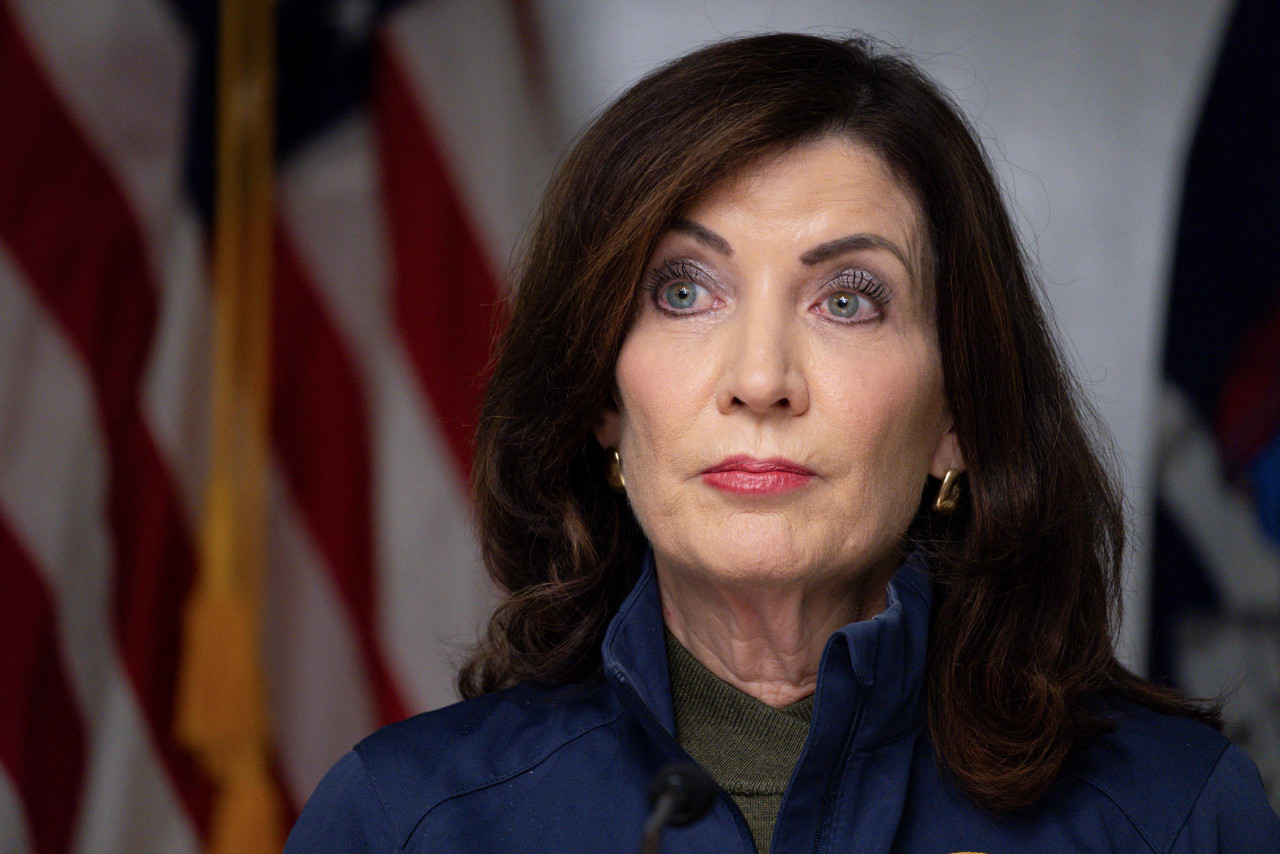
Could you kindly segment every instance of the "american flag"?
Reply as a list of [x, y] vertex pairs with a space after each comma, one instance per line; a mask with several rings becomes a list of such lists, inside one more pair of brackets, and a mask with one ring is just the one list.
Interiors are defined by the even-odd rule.
[[1280, 57], [1274, 47], [1280, 35], [1280, 8], [1271, 0], [1241, 0], [1232, 12], [1189, 156], [1168, 302], [1167, 337], [1159, 417], [1159, 461], [1152, 616], [1151, 672], [1205, 697], [1225, 692], [1228, 734], [1249, 752], [1260, 768], [1273, 805], [1280, 810], [1280, 266], [1275, 251], [1280, 232], [1276, 203], [1280, 188]]
[[[0, 849], [6, 852], [180, 852], [201, 850], [211, 829], [214, 785], [174, 733], [185, 603], [199, 570], [197, 545], [209, 458], [211, 269], [218, 3], [198, 0], [0, 0], [0, 627]], [[527, 8], [515, 0], [422, 0], [418, 2], [279, 0], [277, 7], [277, 197], [272, 298], [271, 512], [262, 650], [268, 691], [273, 775], [287, 822], [334, 759], [378, 725], [452, 700], [452, 670], [491, 602], [469, 525], [465, 486], [476, 405], [504, 271], [548, 166], [549, 132], [539, 95], [536, 41]]]

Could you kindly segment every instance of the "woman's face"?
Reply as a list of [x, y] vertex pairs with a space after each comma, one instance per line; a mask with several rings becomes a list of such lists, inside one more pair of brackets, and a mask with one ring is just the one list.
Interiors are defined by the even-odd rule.
[[660, 571], [708, 572], [718, 583], [776, 584], [887, 576], [900, 560], [903, 536], [919, 504], [927, 475], [962, 467], [944, 396], [939, 350], [929, 304], [924, 233], [917, 204], [872, 151], [846, 140], [829, 138], [791, 150], [709, 193], [692, 206], [660, 240], [642, 276], [637, 316], [623, 343], [616, 368], [616, 405], [605, 412], [595, 431], [603, 447], [618, 447], [633, 511], [654, 549]]

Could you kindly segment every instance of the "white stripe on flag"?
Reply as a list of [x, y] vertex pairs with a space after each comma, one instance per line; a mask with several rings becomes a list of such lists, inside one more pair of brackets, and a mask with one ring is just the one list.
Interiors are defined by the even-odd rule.
[[366, 374], [368, 356], [387, 344], [387, 331], [393, 323], [388, 261], [376, 162], [370, 129], [362, 114], [356, 114], [312, 140], [307, 147], [290, 158], [280, 178], [279, 202], [286, 230], [317, 289], [317, 293]]
[[207, 367], [208, 312], [201, 224], [184, 195], [183, 171], [194, 62], [193, 50], [169, 4], [153, 0], [106, 3], [50, 3], [37, 0], [19, 0], [14, 4], [25, 24], [37, 53], [61, 100], [113, 174], [137, 218], [151, 267], [160, 289], [158, 335], [148, 368], [146, 410], [159, 443], [170, 451], [167, 461], [179, 481], [189, 521], [203, 496], [191, 494], [193, 485], [203, 474], [203, 446], [192, 447], [193, 437], [204, 437], [208, 388]]
[[194, 532], [203, 497], [201, 483], [206, 465], [209, 311], [202, 226], [183, 189], [185, 147], [194, 67], [194, 51], [168, 3], [152, 0], [106, 3], [50, 3], [37, 0], [19, 0], [15, 3], [47, 75], [98, 155], [103, 158], [129, 202], [138, 223], [158, 290], [156, 337], [147, 367], [143, 408], [170, 473], [174, 476], [190, 528]]
[[93, 712], [95, 724], [90, 750], [81, 820], [73, 849], [83, 853], [153, 851], [168, 854], [196, 854], [200, 847], [189, 819], [176, 799], [160, 758], [155, 752], [146, 733], [146, 725], [129, 681], [123, 676], [123, 666], [117, 663], [110, 671], [110, 680], [104, 705]]
[[192, 48], [168, 3], [157, 0], [115, 0], [111, 2], [49, 2], [45, 0], [13, 0], [12, 6], [24, 24], [37, 57], [64, 104], [117, 179], [136, 214], [154, 270], [162, 269], [169, 242], [166, 238], [180, 197], [194, 57]]
[[358, 651], [358, 642], [334, 584], [304, 524], [287, 500], [283, 476], [277, 473], [273, 485], [275, 508], [266, 595], [266, 618], [264, 622], [264, 654], [271, 706], [272, 724], [288, 790], [297, 805], [304, 802], [329, 767], [357, 741], [372, 731], [376, 724], [372, 691]]
[[1198, 553], [1226, 601], [1223, 607], [1232, 612], [1274, 611], [1277, 599], [1276, 569], [1280, 566], [1280, 550], [1264, 535], [1250, 499], [1227, 481], [1219, 462], [1217, 444], [1181, 390], [1166, 381], [1161, 397], [1159, 494]]
[[33, 298], [31, 290], [6, 252], [0, 246], [0, 400], [0, 508], [41, 573], [55, 600], [63, 659], [81, 711], [86, 714], [101, 706], [112, 656], [110, 607], [111, 595], [111, 542], [104, 520], [106, 464], [90, 383], [78, 358], [58, 328]]
[[426, 123], [435, 133], [494, 273], [499, 277], [509, 268], [513, 248], [522, 236], [554, 160], [545, 120], [540, 121], [521, 58], [523, 49], [514, 24], [511, 3], [500, 0], [436, 0], [403, 5], [388, 22], [387, 31], [392, 50], [406, 74]]
[[205, 246], [198, 214], [184, 199], [177, 199], [169, 233], [165, 235], [163, 266], [155, 271], [158, 291], [156, 331], [143, 383], [142, 411], [164, 463], [175, 485], [189, 531], [200, 531], [199, 515], [204, 503], [204, 480], [207, 472], [211, 377], [210, 357], [211, 297], [207, 281]]
[[380, 559], [378, 598], [379, 628], [386, 655], [402, 681], [411, 710], [433, 709], [458, 699], [452, 681], [464, 650], [474, 642], [495, 599], [485, 579], [466, 500], [456, 478], [457, 466], [432, 420], [421, 417], [427, 406], [419, 389], [410, 380], [409, 364], [399, 351], [389, 353], [383, 371], [374, 439], [375, 533]]
[[86, 729], [86, 786], [83, 795], [81, 823], [76, 832], [77, 849], [87, 852], [142, 850], [185, 852], [195, 846], [190, 824], [151, 745], [147, 728], [115, 651], [111, 621], [112, 545], [105, 521], [106, 464], [88, 378], [60, 331], [45, 317], [9, 257], [0, 250], [0, 385], [6, 405], [0, 411], [0, 507], [40, 570], [56, 602], [61, 652]]
[[483, 589], [479, 559], [468, 522], [466, 491], [410, 368], [394, 326], [385, 222], [370, 129], [362, 117], [355, 117], [322, 136], [292, 160], [281, 183], [281, 202], [290, 237], [351, 353], [367, 394], [371, 431], [375, 564], [377, 568], [379, 640], [411, 710], [431, 708], [456, 699], [451, 686], [457, 645], [472, 642], [480, 619], [493, 602]]

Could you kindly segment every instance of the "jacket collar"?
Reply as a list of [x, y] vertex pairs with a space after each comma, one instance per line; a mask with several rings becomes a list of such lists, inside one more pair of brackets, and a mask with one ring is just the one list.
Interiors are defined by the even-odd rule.
[[645, 555], [641, 574], [635, 586], [610, 623], [602, 649], [605, 678], [634, 690], [640, 700], [668, 734], [674, 736], [674, 716], [663, 630], [663, 620], [652, 549], [648, 549]]
[[[918, 550], [909, 555], [889, 582], [885, 609], [872, 619], [848, 624], [831, 635], [826, 644], [819, 671], [810, 743], [834, 741], [837, 747], [855, 723], [853, 747], [863, 751], [892, 740], [920, 726], [923, 718], [923, 693], [931, 596], [925, 561]], [[630, 688], [668, 735], [674, 735], [674, 715], [663, 632], [663, 623], [652, 550], [646, 554], [640, 579], [611, 622], [602, 649], [606, 679]]]

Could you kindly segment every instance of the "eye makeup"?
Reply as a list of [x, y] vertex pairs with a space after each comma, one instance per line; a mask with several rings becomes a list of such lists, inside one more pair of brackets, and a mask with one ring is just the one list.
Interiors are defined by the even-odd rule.
[[691, 260], [684, 258], [674, 258], [662, 262], [647, 272], [645, 278], [644, 289], [652, 292], [677, 281], [688, 281], [692, 283], [701, 283], [710, 277], [707, 271]]
[[[646, 273], [641, 283], [642, 290], [648, 293], [657, 309], [668, 315], [679, 316], [699, 313], [702, 309], [697, 306], [698, 301], [711, 298], [709, 287], [713, 277], [702, 266], [686, 258], [673, 258], [660, 263]], [[665, 295], [676, 285], [682, 286], [673, 303]]]
[[838, 291], [848, 291], [865, 297], [880, 306], [886, 306], [891, 301], [891, 289], [875, 274], [863, 268], [855, 267], [842, 270], [822, 287], [823, 295]]
[[[673, 257], [660, 262], [647, 271], [640, 282], [640, 290], [648, 294], [656, 309], [669, 316], [678, 317], [700, 314], [714, 306], [714, 275], [698, 262], [687, 257]], [[843, 323], [857, 323], [880, 318], [882, 310], [891, 302], [892, 288], [875, 273], [863, 266], [847, 266], [837, 270], [816, 292], [817, 305], [837, 294], [847, 292], [874, 306], [876, 310], [874, 317], [857, 320], [837, 316], [829, 318]]]

